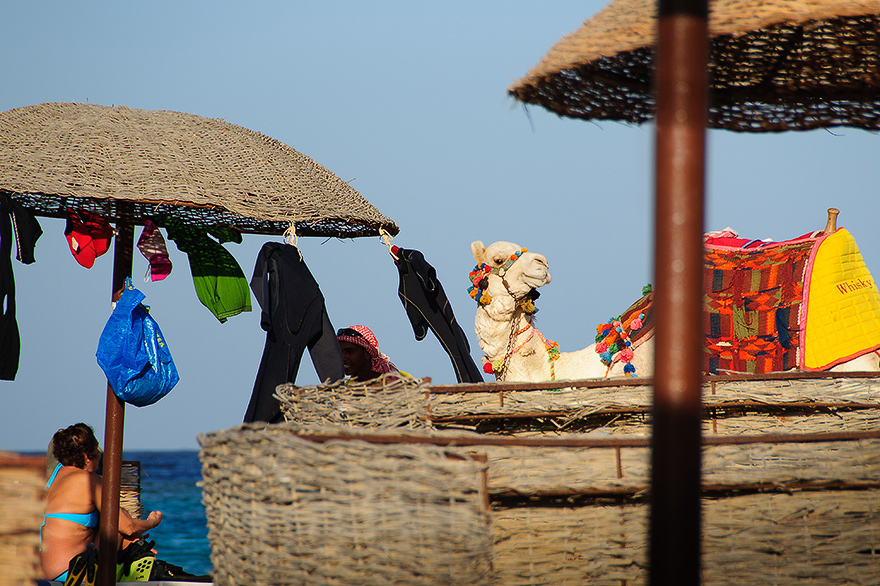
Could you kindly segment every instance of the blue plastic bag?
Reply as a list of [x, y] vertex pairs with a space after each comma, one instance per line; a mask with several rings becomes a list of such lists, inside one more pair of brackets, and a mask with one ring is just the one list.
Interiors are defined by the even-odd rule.
[[114, 393], [123, 401], [138, 406], [145, 406], [154, 403], [171, 391], [178, 381], [179, 376], [166, 342], [157, 323], [149, 314], [148, 307], [141, 305], [146, 296], [133, 286], [131, 278], [127, 276], [124, 290], [100, 337], [96, 354], [98, 364], [104, 372]]

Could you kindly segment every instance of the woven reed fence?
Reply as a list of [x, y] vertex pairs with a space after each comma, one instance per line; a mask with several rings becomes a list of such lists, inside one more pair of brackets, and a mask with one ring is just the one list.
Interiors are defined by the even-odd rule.
[[[289, 421], [262, 429], [249, 425], [201, 437], [205, 497], [217, 584], [472, 583], [515, 585], [551, 584], [646, 584], [649, 455], [648, 386], [639, 380], [612, 387], [491, 391], [432, 386], [417, 380], [376, 388], [336, 384], [297, 388], [287, 384], [276, 391]], [[876, 378], [832, 378], [798, 380], [717, 380], [706, 385], [703, 463], [703, 581], [707, 584], [880, 583], [880, 403]], [[551, 420], [554, 425], [506, 431], [502, 425], [483, 434], [459, 428], [469, 415], [485, 422], [502, 421], [517, 409], [531, 421]], [[568, 433], [565, 423], [588, 420], [602, 410], [613, 415]], [[451, 530], [451, 503], [468, 503]], [[394, 517], [386, 509], [401, 510], [404, 502], [418, 510]], [[452, 417], [456, 396], [461, 402], [463, 418]], [[419, 493], [418, 499], [399, 494], [403, 490]], [[418, 547], [411, 544], [418, 532], [424, 533]], [[482, 501], [489, 500], [488, 525]], [[469, 459], [484, 456], [485, 465]]]
[[[491, 392], [469, 389], [479, 385], [459, 385], [444, 387], [442, 394], [434, 391], [430, 398], [430, 416], [436, 421], [448, 420], [462, 422], [470, 416], [472, 420], [491, 417], [553, 416], [565, 420], [574, 420], [603, 412], [646, 412], [650, 410], [652, 388], [649, 381], [643, 383], [638, 379], [629, 379], [626, 385], [609, 381], [594, 381], [605, 386], [569, 388], [551, 390], [497, 391]], [[800, 403], [872, 403], [880, 405], [880, 378], [817, 378], [789, 380], [720, 380], [704, 384], [703, 403], [708, 408], [722, 409], [733, 404], [744, 404], [772, 406], [794, 406]]]
[[45, 458], [37, 457], [23, 457], [8, 453], [0, 453], [0, 586], [20, 586], [41, 577], [39, 558], [39, 531], [43, 510], [43, 494], [46, 480], [44, 474]]
[[[878, 522], [880, 515], [880, 492], [871, 490], [844, 494], [832, 492], [798, 492], [790, 494], [758, 494], [703, 500], [702, 581], [707, 585], [856, 584], [878, 584]], [[647, 583], [647, 570], [648, 506], [642, 503], [622, 504], [600, 501], [588, 507], [525, 507], [495, 510], [492, 517], [499, 585], [559, 584], [597, 584], [630, 585]]]
[[[576, 429], [581, 433], [608, 434], [648, 434], [652, 387], [649, 379], [578, 381], [581, 386], [555, 389], [517, 389], [541, 384], [532, 383], [432, 386], [425, 379], [403, 379], [377, 387], [336, 383], [301, 388], [291, 384], [279, 386], [276, 392], [287, 420], [313, 424], [341, 424], [364, 427], [450, 428], [489, 431], [549, 432]], [[749, 430], [768, 431], [768, 425], [782, 430], [788, 427], [785, 417], [797, 412], [824, 418], [839, 411], [880, 406], [880, 377], [849, 378], [845, 374], [826, 377], [794, 378], [714, 377], [704, 385], [703, 401], [706, 412], [704, 433], [737, 433]], [[526, 423], [517, 428], [507, 425], [516, 419]], [[763, 414], [756, 418], [743, 417], [755, 412]], [[534, 425], [541, 420], [547, 425]]]

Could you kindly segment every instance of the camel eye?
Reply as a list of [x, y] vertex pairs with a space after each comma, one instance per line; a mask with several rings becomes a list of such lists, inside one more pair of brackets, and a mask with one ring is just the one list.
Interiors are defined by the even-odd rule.
[[503, 264], [504, 260], [500, 258], [496, 258], [492, 261], [497, 265], [499, 265]]

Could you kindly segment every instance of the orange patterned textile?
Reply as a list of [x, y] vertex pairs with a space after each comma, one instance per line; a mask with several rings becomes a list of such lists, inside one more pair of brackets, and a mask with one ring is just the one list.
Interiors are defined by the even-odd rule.
[[756, 248], [741, 248], [706, 245], [704, 261], [704, 306], [706, 313], [703, 371], [712, 374], [723, 374], [731, 372], [758, 373], [787, 370], [799, 366], [799, 318], [803, 295], [806, 269], [816, 238], [807, 237], [791, 241], [766, 244]]

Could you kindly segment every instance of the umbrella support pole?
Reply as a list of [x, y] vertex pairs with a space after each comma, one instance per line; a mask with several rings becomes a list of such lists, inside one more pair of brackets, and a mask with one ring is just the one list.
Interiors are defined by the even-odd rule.
[[708, 108], [706, 71], [708, 56], [706, 0], [659, 0], [658, 45], [655, 61], [656, 122], [655, 297], [655, 356], [651, 469], [651, 497], [649, 551], [649, 584], [688, 586], [700, 584], [700, 524], [701, 446], [702, 267], [705, 166], [705, 133]]
[[[98, 552], [98, 569], [96, 586], [114, 586], [116, 582], [116, 562], [118, 543], [118, 530], [124, 419], [124, 404], [116, 395], [108, 382], [105, 421], [103, 481], [102, 486], [102, 502], [99, 527], [100, 545]], [[114, 245], [114, 265], [111, 298], [115, 300], [115, 294], [124, 287], [125, 278], [131, 275], [134, 240], [134, 225], [124, 218], [130, 217], [125, 213], [120, 213]]]

